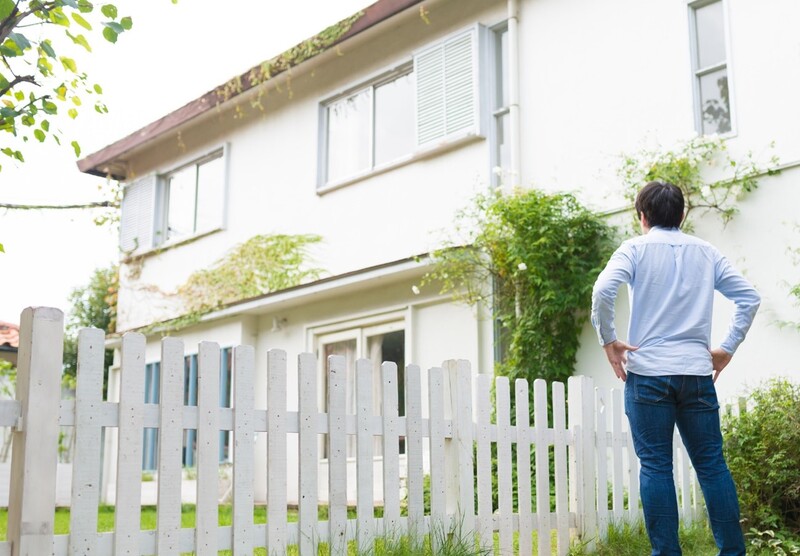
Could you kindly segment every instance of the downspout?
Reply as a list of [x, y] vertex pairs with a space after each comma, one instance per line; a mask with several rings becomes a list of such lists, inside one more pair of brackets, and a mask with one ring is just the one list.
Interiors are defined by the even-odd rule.
[[510, 153], [510, 167], [509, 186], [513, 187], [522, 186], [521, 165], [521, 136], [519, 94], [520, 89], [519, 80], [519, 32], [518, 27], [520, 0], [508, 0], [508, 52], [509, 90], [509, 131]]

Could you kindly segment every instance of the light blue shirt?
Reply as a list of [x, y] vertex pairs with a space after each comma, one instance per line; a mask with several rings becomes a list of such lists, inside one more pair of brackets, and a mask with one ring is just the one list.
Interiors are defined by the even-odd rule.
[[624, 242], [613, 255], [595, 283], [593, 290], [591, 320], [602, 346], [617, 339], [614, 323], [614, 304], [618, 289], [623, 283], [629, 286], [631, 310], [628, 343], [640, 349], [628, 353], [627, 371], [641, 375], [707, 375], [713, 372], [711, 357], [709, 352], [714, 289], [735, 303], [736, 308], [726, 336], [720, 347], [732, 355], [749, 330], [760, 303], [760, 296], [754, 288], [714, 246], [700, 239], [683, 233], [676, 228], [653, 227], [648, 233]]

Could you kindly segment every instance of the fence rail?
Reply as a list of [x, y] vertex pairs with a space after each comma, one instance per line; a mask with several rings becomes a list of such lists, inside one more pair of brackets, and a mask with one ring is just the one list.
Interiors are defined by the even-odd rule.
[[[160, 404], [144, 404], [145, 337], [131, 332], [122, 338], [120, 402], [102, 400], [104, 335], [100, 330], [86, 329], [79, 334], [77, 389], [74, 400], [59, 400], [64, 316], [56, 309], [40, 308], [23, 311], [16, 401], [0, 401], [0, 425], [14, 428], [7, 541], [0, 543], [0, 555], [175, 554], [182, 552], [252, 554], [255, 547], [267, 547], [268, 554], [284, 554], [289, 546], [297, 545], [301, 554], [316, 554], [320, 543], [328, 544], [331, 554], [346, 554], [348, 542], [354, 541], [361, 550], [370, 550], [376, 537], [401, 534], [421, 535], [438, 528], [457, 528], [490, 550], [497, 538], [500, 554], [566, 554], [573, 536], [588, 542], [603, 535], [611, 521], [639, 519], [637, 461], [623, 424], [621, 392], [594, 388], [590, 378], [571, 377], [566, 385], [539, 380], [514, 382], [514, 405], [508, 378], [472, 375], [468, 361], [449, 361], [424, 373], [413, 364], [404, 371], [404, 416], [398, 413], [398, 370], [392, 362], [381, 365], [382, 415], [374, 415], [371, 361], [357, 360], [355, 372], [356, 413], [345, 413], [346, 372], [344, 357], [329, 357], [327, 370], [326, 413], [318, 410], [318, 362], [311, 353], [297, 358], [297, 411], [287, 410], [287, 354], [279, 349], [267, 352], [267, 408], [255, 408], [255, 355], [253, 347], [241, 346], [233, 350], [233, 403], [231, 408], [219, 408], [220, 346], [208, 341], [198, 345], [198, 406], [183, 406], [184, 345], [168, 337], [161, 344]], [[53, 535], [58, 426], [74, 427], [75, 439], [69, 535]], [[156, 530], [140, 531], [143, 429], [158, 428], [158, 505]], [[117, 431], [115, 524], [112, 532], [97, 532], [102, 452], [101, 430]], [[181, 436], [186, 429], [197, 430], [197, 497], [195, 528], [181, 528]], [[218, 526], [219, 437], [221, 429], [233, 433], [232, 525]], [[676, 441], [676, 477], [683, 518], [693, 519], [701, 504], [696, 483], [681, 444]], [[255, 433], [266, 433], [267, 524], [254, 524]], [[346, 486], [348, 437], [356, 437], [357, 458], [355, 518], [348, 518]], [[318, 519], [319, 435], [326, 435], [328, 519]], [[287, 485], [289, 473], [299, 473], [298, 522], [287, 521]], [[375, 438], [381, 440], [382, 517], [375, 517]], [[298, 469], [288, 469], [287, 437], [297, 435]], [[405, 438], [407, 478], [400, 479], [399, 438]], [[423, 377], [427, 382], [427, 414], [423, 415]], [[425, 470], [429, 470], [429, 489], [425, 489]], [[496, 419], [492, 420], [492, 384]]]

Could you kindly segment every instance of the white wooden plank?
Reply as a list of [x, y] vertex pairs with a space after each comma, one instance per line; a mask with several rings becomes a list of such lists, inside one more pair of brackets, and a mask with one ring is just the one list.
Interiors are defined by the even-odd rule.
[[612, 433], [613, 470], [612, 477], [612, 498], [613, 516], [616, 523], [623, 519], [624, 511], [624, 487], [623, 464], [623, 451], [624, 447], [622, 423], [622, 415], [624, 410], [621, 390], [612, 388], [611, 393]]
[[452, 433], [456, 451], [458, 495], [456, 521], [461, 523], [461, 533], [465, 539], [471, 539], [475, 529], [475, 496], [473, 460], [473, 425], [472, 382], [470, 365], [468, 361], [462, 360], [449, 360], [443, 365], [447, 371], [450, 385], [452, 414]]
[[95, 552], [100, 480], [101, 439], [101, 427], [97, 422], [95, 409], [102, 400], [102, 393], [104, 362], [104, 331], [97, 329], [81, 329], [78, 337], [77, 382], [75, 396], [75, 443], [72, 470], [69, 553], [75, 555], [89, 554]]
[[317, 362], [314, 354], [306, 353], [298, 357], [299, 426], [299, 449], [301, 466], [299, 464], [299, 505], [298, 516], [300, 535], [298, 540], [300, 554], [317, 554], [318, 535], [314, 533], [318, 519], [318, 441], [316, 423], [318, 413], [317, 402]]
[[390, 537], [397, 533], [400, 516], [399, 451], [398, 416], [398, 380], [397, 365], [392, 362], [384, 362], [381, 367], [383, 403], [382, 410], [383, 430], [382, 443], [383, 465], [383, 499], [384, 503], [383, 524], [383, 536]]
[[515, 382], [516, 437], [517, 449], [516, 459], [517, 471], [517, 485], [519, 528], [519, 554], [524, 555], [532, 554], [532, 542], [533, 516], [531, 510], [531, 462], [530, 458], [531, 446], [531, 439], [529, 396], [528, 380], [518, 379]]
[[200, 556], [217, 555], [218, 498], [219, 484], [219, 430], [218, 421], [220, 392], [220, 349], [218, 344], [210, 342], [200, 342], [198, 349], [198, 391], [197, 462], [195, 542], [195, 551]]
[[374, 527], [374, 504], [373, 487], [374, 465], [373, 435], [370, 426], [370, 418], [372, 414], [372, 362], [368, 359], [359, 359], [356, 363], [356, 398], [357, 432], [357, 544], [360, 552], [373, 551]]
[[691, 492], [690, 469], [690, 464], [688, 456], [684, 446], [679, 441], [678, 445], [680, 468], [680, 489], [681, 517], [685, 522], [690, 523], [694, 520], [691, 509]]
[[553, 412], [555, 483], [556, 499], [557, 547], [557, 555], [562, 556], [568, 553], [570, 545], [570, 520], [568, 500], [567, 455], [567, 440], [565, 392], [564, 383], [554, 382], [552, 386], [552, 404]]
[[[430, 502], [431, 524], [432, 531], [446, 532], [446, 481], [444, 401], [444, 379], [442, 367], [435, 367], [428, 370], [429, 428], [430, 486]], [[432, 534], [431, 538], [433, 553], [441, 552], [443, 534]]]
[[145, 338], [142, 334], [129, 332], [123, 335], [121, 353], [119, 419], [119, 439], [117, 455], [116, 505], [114, 519], [114, 555], [139, 555], [138, 539], [140, 527], [143, 432], [143, 416], [145, 380]]
[[536, 495], [537, 537], [538, 555], [543, 556], [551, 554], [550, 540], [550, 490], [549, 479], [550, 475], [548, 449], [547, 383], [542, 379], [536, 379], [533, 384], [534, 388], [534, 426]]
[[250, 346], [237, 346], [233, 353], [233, 370], [234, 422], [232, 524], [233, 556], [251, 556], [253, 552], [253, 515], [254, 495], [253, 491], [254, 481], [254, 410], [255, 350]]
[[596, 423], [595, 435], [596, 443], [595, 450], [597, 462], [597, 492], [596, 490], [599, 538], [604, 541], [607, 537], [609, 520], [608, 509], [608, 492], [607, 427], [606, 419], [607, 415], [607, 390], [602, 388], [595, 388]]
[[477, 412], [476, 440], [478, 508], [477, 515], [478, 519], [477, 523], [481, 549], [489, 551], [493, 549], [493, 519], [492, 496], [493, 492], [492, 483], [491, 443], [491, 403], [490, 399], [491, 387], [491, 376], [484, 374], [479, 374], [475, 377]]
[[53, 547], [53, 529], [56, 483], [58, 432], [58, 414], [61, 385], [63, 343], [63, 313], [57, 309], [43, 307], [29, 308], [22, 311], [19, 338], [16, 396], [22, 407], [21, 424], [24, 429], [13, 434], [7, 537], [14, 545], [14, 554], [49, 554]]
[[182, 414], [184, 395], [184, 351], [182, 342], [173, 338], [163, 338], [161, 346], [160, 407], [158, 470], [158, 502], [156, 546], [158, 555], [176, 555], [180, 552], [181, 504], [182, 456], [182, 439], [183, 435]]
[[578, 499], [578, 533], [587, 544], [587, 550], [594, 550], [597, 532], [596, 493], [595, 451], [594, 446], [594, 390], [592, 378], [584, 376], [574, 376], [568, 378], [569, 394], [569, 418], [570, 428], [573, 432], [576, 451], [577, 464], [576, 484]]
[[640, 516], [639, 503], [639, 462], [635, 452], [632, 436], [628, 426], [626, 426], [626, 441], [628, 461], [627, 479], [628, 487], [628, 520], [632, 522], [638, 520]]
[[498, 482], [498, 509], [499, 547], [501, 556], [511, 556], [513, 552], [513, 533], [512, 526], [513, 504], [512, 477], [511, 434], [510, 414], [511, 410], [510, 391], [510, 384], [508, 378], [503, 376], [495, 378], [497, 434]]
[[286, 352], [279, 349], [270, 349], [267, 355], [268, 364], [267, 375], [267, 410], [268, 420], [267, 443], [267, 546], [270, 553], [282, 554], [286, 553], [287, 489], [287, 448], [286, 425], [287, 385], [287, 365]]
[[329, 483], [329, 545], [331, 555], [339, 555], [346, 554], [347, 528], [347, 498], [346, 487], [347, 483], [346, 454], [347, 437], [345, 430], [346, 388], [346, 377], [345, 358], [341, 356], [328, 356], [328, 392], [327, 396], [328, 418], [328, 432], [327, 443]]
[[422, 448], [423, 432], [421, 398], [421, 375], [419, 365], [408, 365], [405, 370], [405, 385], [406, 425], [407, 429], [406, 444], [408, 475], [407, 487], [408, 491], [408, 518], [411, 535], [423, 529], [424, 509], [423, 478], [423, 453]]

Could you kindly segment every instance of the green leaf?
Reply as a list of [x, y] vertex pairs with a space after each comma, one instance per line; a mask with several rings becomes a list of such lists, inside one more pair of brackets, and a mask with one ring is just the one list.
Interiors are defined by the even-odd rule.
[[9, 84], [8, 80], [1, 74], [0, 75], [0, 88], [4, 88], [8, 86]]
[[80, 156], [81, 150], [79, 143], [76, 141], [72, 141], [71, 144], [74, 150], [76, 158]]
[[40, 123], [40, 127], [45, 131], [49, 131], [49, 121], [47, 120], [42, 120]]
[[70, 25], [70, 20], [63, 12], [59, 7], [58, 9], [50, 10], [48, 13], [48, 17], [50, 21], [58, 25], [69, 27]]
[[0, 47], [0, 53], [8, 57], [12, 57], [21, 56], [22, 52], [17, 44], [9, 38], [7, 38]]
[[109, 18], [113, 19], [117, 18], [118, 11], [116, 6], [112, 4], [106, 4], [101, 7], [102, 14]]
[[8, 34], [8, 38], [12, 40], [18, 47], [22, 51], [30, 48], [31, 44], [25, 36], [19, 33], [12, 32]]
[[5, 20], [12, 12], [14, 8], [15, 4], [14, 0], [0, 0], [0, 20]]
[[125, 30], [130, 30], [132, 27], [132, 18], [128, 16], [125, 17], [124, 17], [120, 20], [120, 24], [123, 28]]
[[109, 27], [104, 27], [103, 31], [103, 35], [106, 40], [112, 43], [116, 43], [117, 39], [118, 33]]
[[[4, 249], [3, 245], [4, 244], [0, 243], [0, 252], [5, 252]], [[1, 165], [0, 167], [1, 169]]]
[[45, 113], [53, 115], [53, 114], [57, 114], [58, 108], [56, 104], [50, 101], [46, 100], [42, 102], [42, 107], [45, 112]]
[[94, 7], [92, 3], [87, 0], [79, 0], [78, 4], [78, 8], [81, 13], [88, 13], [93, 11]]
[[24, 158], [21, 152], [19, 151], [14, 151], [13, 157], [19, 161], [22, 162], [24, 162]]
[[78, 13], [73, 12], [71, 15], [72, 15], [73, 20], [81, 26], [88, 30], [91, 30], [92, 28], [91, 24], [84, 18]]
[[94, 91], [98, 94], [102, 94], [102, 87], [98, 84], [94, 84], [93, 89], [94, 87]]
[[60, 0], [61, 5], [66, 5], [73, 8], [77, 9], [78, 7], [76, 0]]
[[76, 44], [83, 46], [88, 52], [92, 51], [91, 47], [83, 34], [75, 36], [68, 32], [70, 31], [66, 31], [66, 33], [72, 41]]
[[54, 58], [56, 57], [55, 51], [52, 47], [50, 40], [45, 40], [40, 42], [40, 46], [42, 49], [49, 57]]
[[70, 58], [63, 56], [59, 58], [62, 63], [65, 69], [73, 72], [77, 72], [77, 68], [76, 64], [74, 60]]
[[69, 109], [68, 114], [70, 118], [75, 119], [78, 115], [78, 110], [74, 108], [70, 108], [72, 109]]
[[46, 136], [44, 132], [40, 129], [36, 129], [35, 131], [34, 129], [34, 135], [36, 139], [40, 142], [44, 142]]

